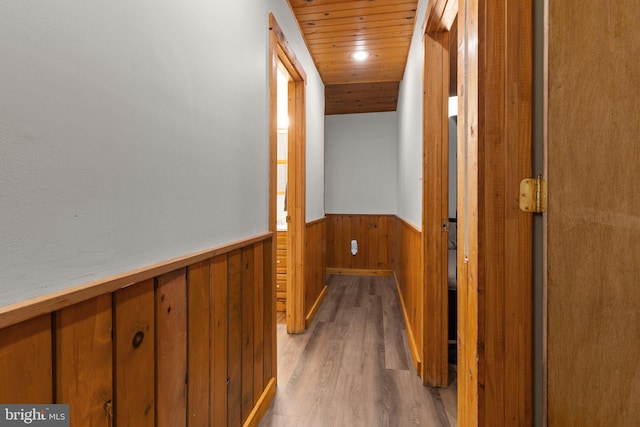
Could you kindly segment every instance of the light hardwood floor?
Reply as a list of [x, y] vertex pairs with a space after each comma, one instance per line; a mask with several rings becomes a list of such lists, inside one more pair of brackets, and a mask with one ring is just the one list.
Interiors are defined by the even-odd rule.
[[412, 361], [393, 277], [329, 276], [329, 292], [310, 327], [303, 335], [287, 335], [284, 324], [278, 324], [278, 383], [276, 396], [260, 426], [305, 426], [331, 427], [346, 426], [457, 426], [457, 381], [445, 389], [425, 387], [417, 375]]

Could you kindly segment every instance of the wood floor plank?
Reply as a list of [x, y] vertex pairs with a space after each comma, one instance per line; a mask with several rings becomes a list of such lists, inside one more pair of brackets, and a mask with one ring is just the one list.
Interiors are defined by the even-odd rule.
[[328, 294], [309, 329], [302, 335], [286, 335], [286, 325], [278, 325], [278, 389], [275, 399], [262, 421], [261, 426], [392, 426], [406, 425], [427, 426], [457, 426], [457, 385], [455, 381], [446, 389], [433, 389], [424, 386], [414, 370], [394, 281], [389, 277], [364, 277], [331, 275], [328, 281]]

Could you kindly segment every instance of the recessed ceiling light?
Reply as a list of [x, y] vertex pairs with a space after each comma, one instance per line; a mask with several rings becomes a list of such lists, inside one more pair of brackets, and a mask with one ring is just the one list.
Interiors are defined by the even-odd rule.
[[360, 61], [362, 61], [368, 58], [369, 56], [369, 52], [363, 51], [356, 51], [351, 55], [353, 59]]

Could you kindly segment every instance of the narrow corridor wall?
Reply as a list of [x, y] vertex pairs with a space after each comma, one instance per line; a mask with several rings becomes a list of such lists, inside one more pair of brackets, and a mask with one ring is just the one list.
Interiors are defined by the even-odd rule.
[[398, 100], [399, 132], [398, 163], [398, 216], [420, 230], [422, 226], [422, 207], [423, 125], [423, 69], [424, 55], [422, 27], [424, 23], [427, 1], [419, 0], [416, 16], [416, 24], [405, 70], [404, 77], [400, 85]]
[[268, 231], [268, 94], [268, 12], [273, 12], [293, 45], [307, 73], [307, 113], [308, 157], [315, 157], [308, 171], [307, 213], [311, 218], [323, 216], [323, 163], [324, 89], [285, 0], [271, 0], [257, 7], [253, 1], [176, 3], [163, 0], [150, 4], [90, 3], [54, 0], [49, 2], [9, 2], [0, 6], [0, 49], [3, 53], [0, 83], [0, 296], [6, 305]]
[[395, 214], [397, 209], [396, 197], [397, 181], [397, 112], [392, 112], [358, 114], [330, 115], [325, 117], [326, 135], [326, 209], [327, 213], [354, 214]]

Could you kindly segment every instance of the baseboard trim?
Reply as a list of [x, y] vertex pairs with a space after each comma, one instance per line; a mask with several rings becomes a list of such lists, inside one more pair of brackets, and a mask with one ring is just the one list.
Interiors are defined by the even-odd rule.
[[329, 286], [325, 285], [308, 314], [307, 315], [305, 321], [305, 329], [308, 329], [312, 322], [320, 306], [327, 294]]
[[266, 413], [272, 401], [275, 396], [276, 388], [276, 378], [271, 378], [265, 389], [252, 410], [247, 419], [243, 425], [243, 427], [257, 427], [262, 419]]
[[326, 270], [327, 274], [347, 275], [362, 276], [386, 276], [390, 277], [394, 275], [393, 270], [364, 269], [337, 268], [327, 268]]
[[411, 326], [403, 297], [399, 285], [398, 279], [395, 273], [393, 274], [400, 303], [401, 308], [402, 310], [409, 343], [412, 356], [416, 370], [417, 375], [420, 376], [422, 371], [422, 363], [413, 332]]

